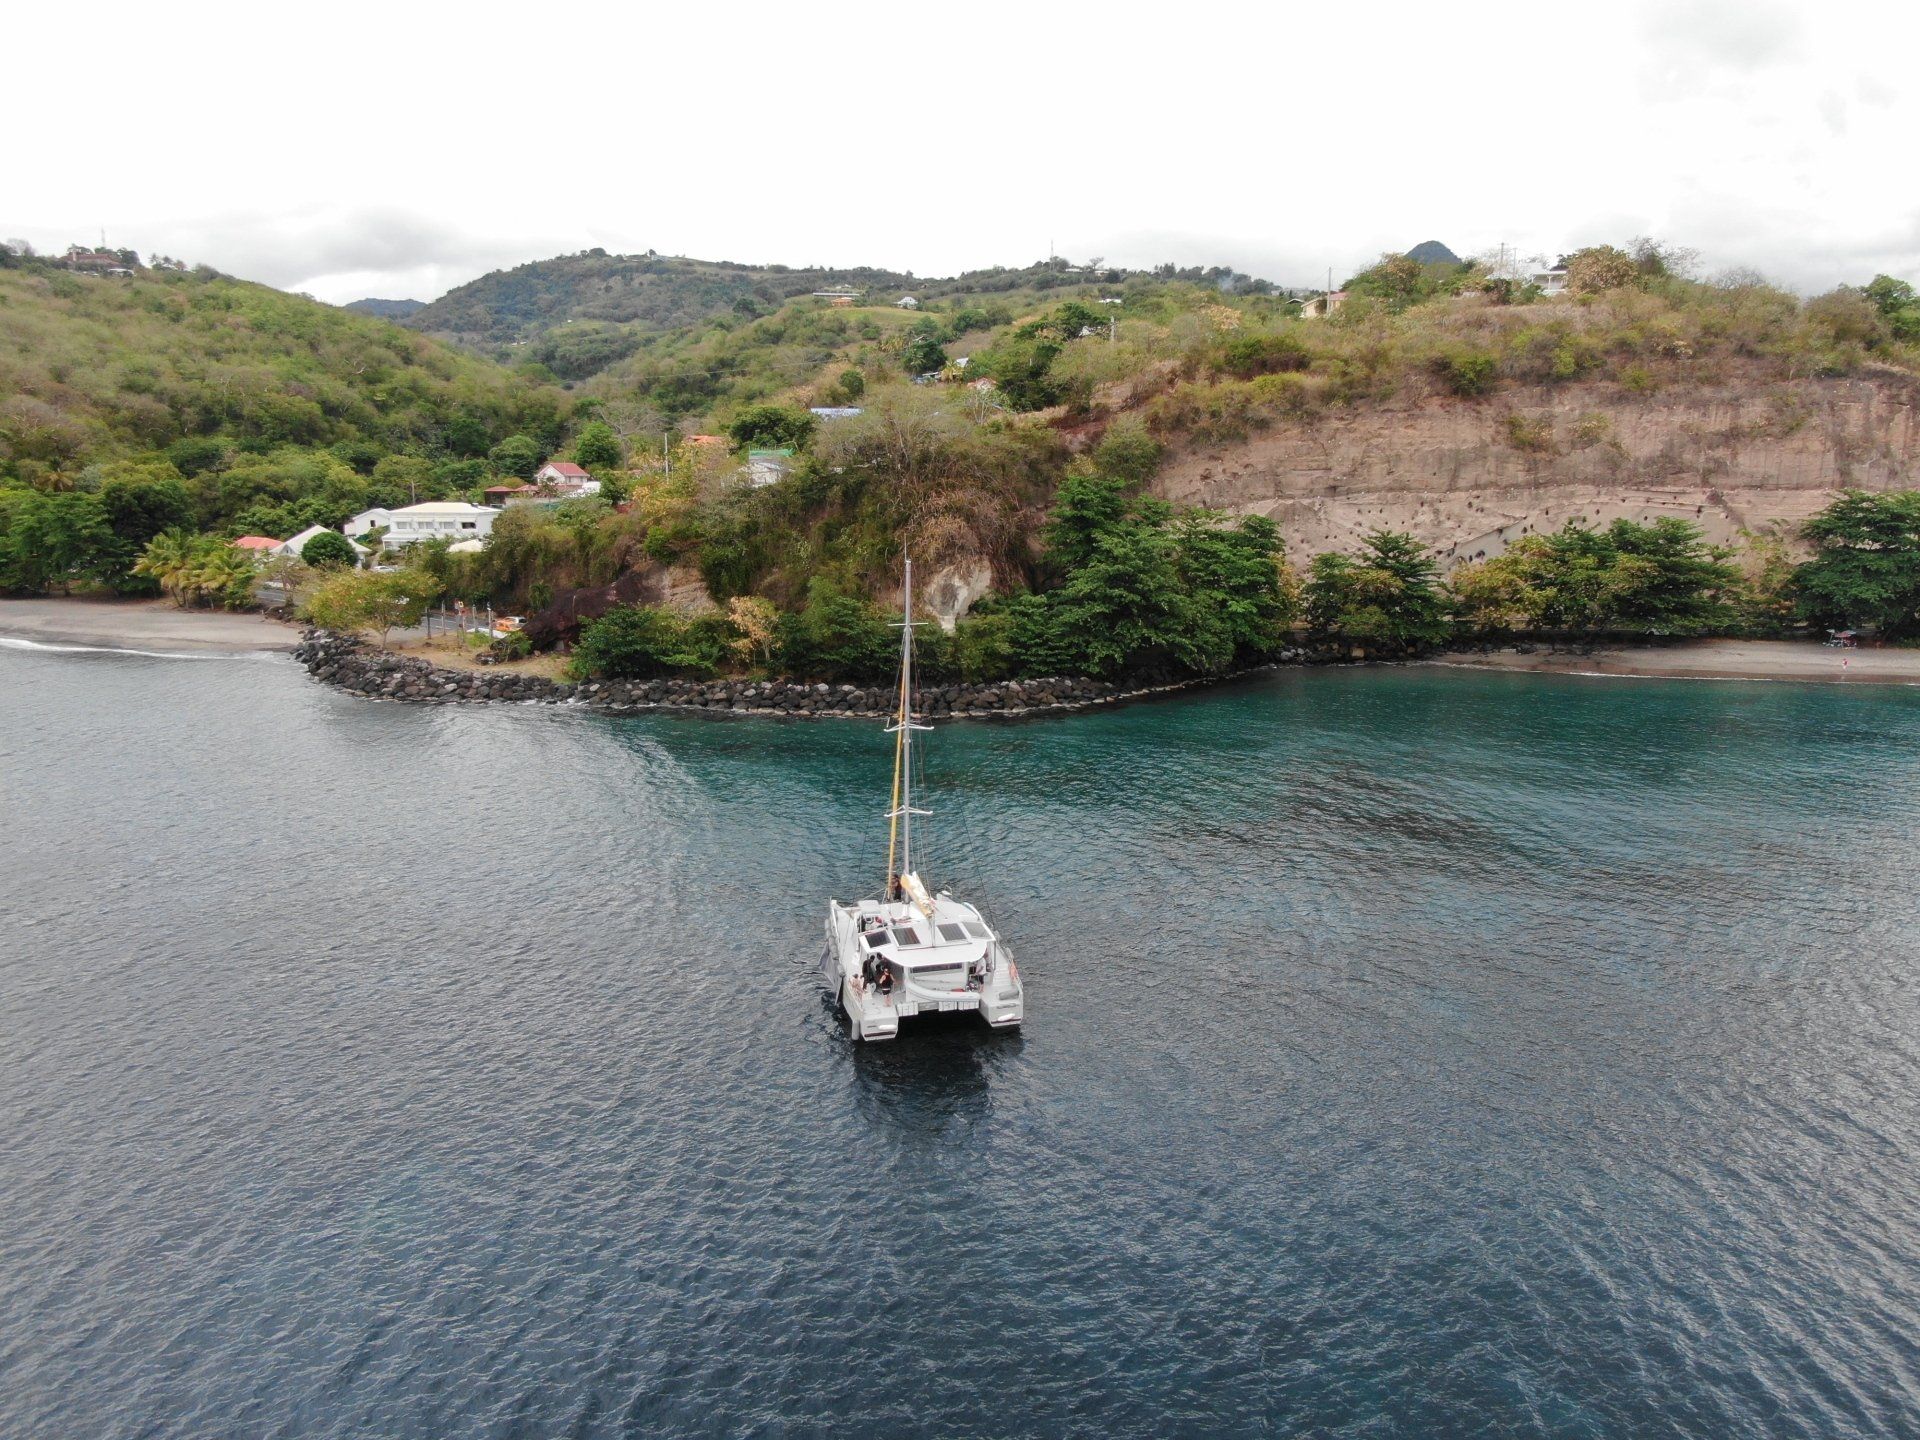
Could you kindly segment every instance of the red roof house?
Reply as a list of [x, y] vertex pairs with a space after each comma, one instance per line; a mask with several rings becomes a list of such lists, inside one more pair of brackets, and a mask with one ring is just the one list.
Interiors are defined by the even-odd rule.
[[282, 542], [273, 538], [255, 535], [241, 536], [232, 542], [233, 547], [259, 553], [264, 553], [279, 546]]

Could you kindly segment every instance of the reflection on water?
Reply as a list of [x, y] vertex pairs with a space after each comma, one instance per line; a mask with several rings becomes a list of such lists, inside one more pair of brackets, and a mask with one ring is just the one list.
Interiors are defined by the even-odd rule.
[[928, 745], [929, 869], [1012, 936], [1030, 992], [1026, 1030], [996, 1035], [970, 1016], [920, 1017], [895, 1045], [856, 1045], [817, 975], [823, 905], [881, 882], [888, 747], [875, 726], [363, 704], [313, 685], [285, 660], [222, 665], [0, 652], [0, 857], [9, 885], [1, 948], [0, 1433], [8, 1436], [850, 1434], [1894, 1436], [1919, 1433], [1920, 1188], [1920, 697], [1906, 691], [1524, 679], [1443, 671], [1306, 673], [1048, 724], [942, 726]]

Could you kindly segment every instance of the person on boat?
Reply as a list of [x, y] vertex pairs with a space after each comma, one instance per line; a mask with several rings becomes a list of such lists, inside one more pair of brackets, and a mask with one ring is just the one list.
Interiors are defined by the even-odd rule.
[[891, 878], [888, 886], [887, 897], [890, 902], [901, 902], [904, 898], [904, 889], [900, 875], [896, 872]]
[[883, 959], [877, 962], [877, 983], [879, 991], [883, 996], [890, 995], [893, 985], [893, 978], [890, 964]]

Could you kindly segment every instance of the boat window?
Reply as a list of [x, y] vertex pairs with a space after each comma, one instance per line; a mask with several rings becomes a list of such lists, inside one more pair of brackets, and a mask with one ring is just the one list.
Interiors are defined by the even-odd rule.
[[892, 932], [896, 944], [902, 947], [918, 946], [922, 943], [916, 930], [910, 926], [897, 926]]
[[959, 943], [967, 939], [967, 932], [963, 924], [943, 922], [938, 925], [939, 934], [947, 943]]
[[965, 975], [964, 967], [957, 965], [940, 965], [917, 968], [910, 972], [913, 982], [928, 989], [961, 989]]
[[969, 921], [964, 923], [966, 934], [977, 940], [990, 940], [992, 936], [990, 930], [983, 924]]
[[889, 937], [889, 932], [881, 930], [866, 933], [861, 937], [869, 949], [877, 949], [886, 943]]

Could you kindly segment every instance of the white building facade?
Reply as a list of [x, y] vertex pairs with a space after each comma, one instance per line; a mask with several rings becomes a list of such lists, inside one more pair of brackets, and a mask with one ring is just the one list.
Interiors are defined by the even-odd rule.
[[343, 528], [350, 539], [362, 536], [375, 529], [385, 529], [384, 547], [397, 548], [425, 539], [469, 540], [486, 538], [501, 511], [463, 502], [424, 502], [395, 509], [375, 508], [354, 516]]

